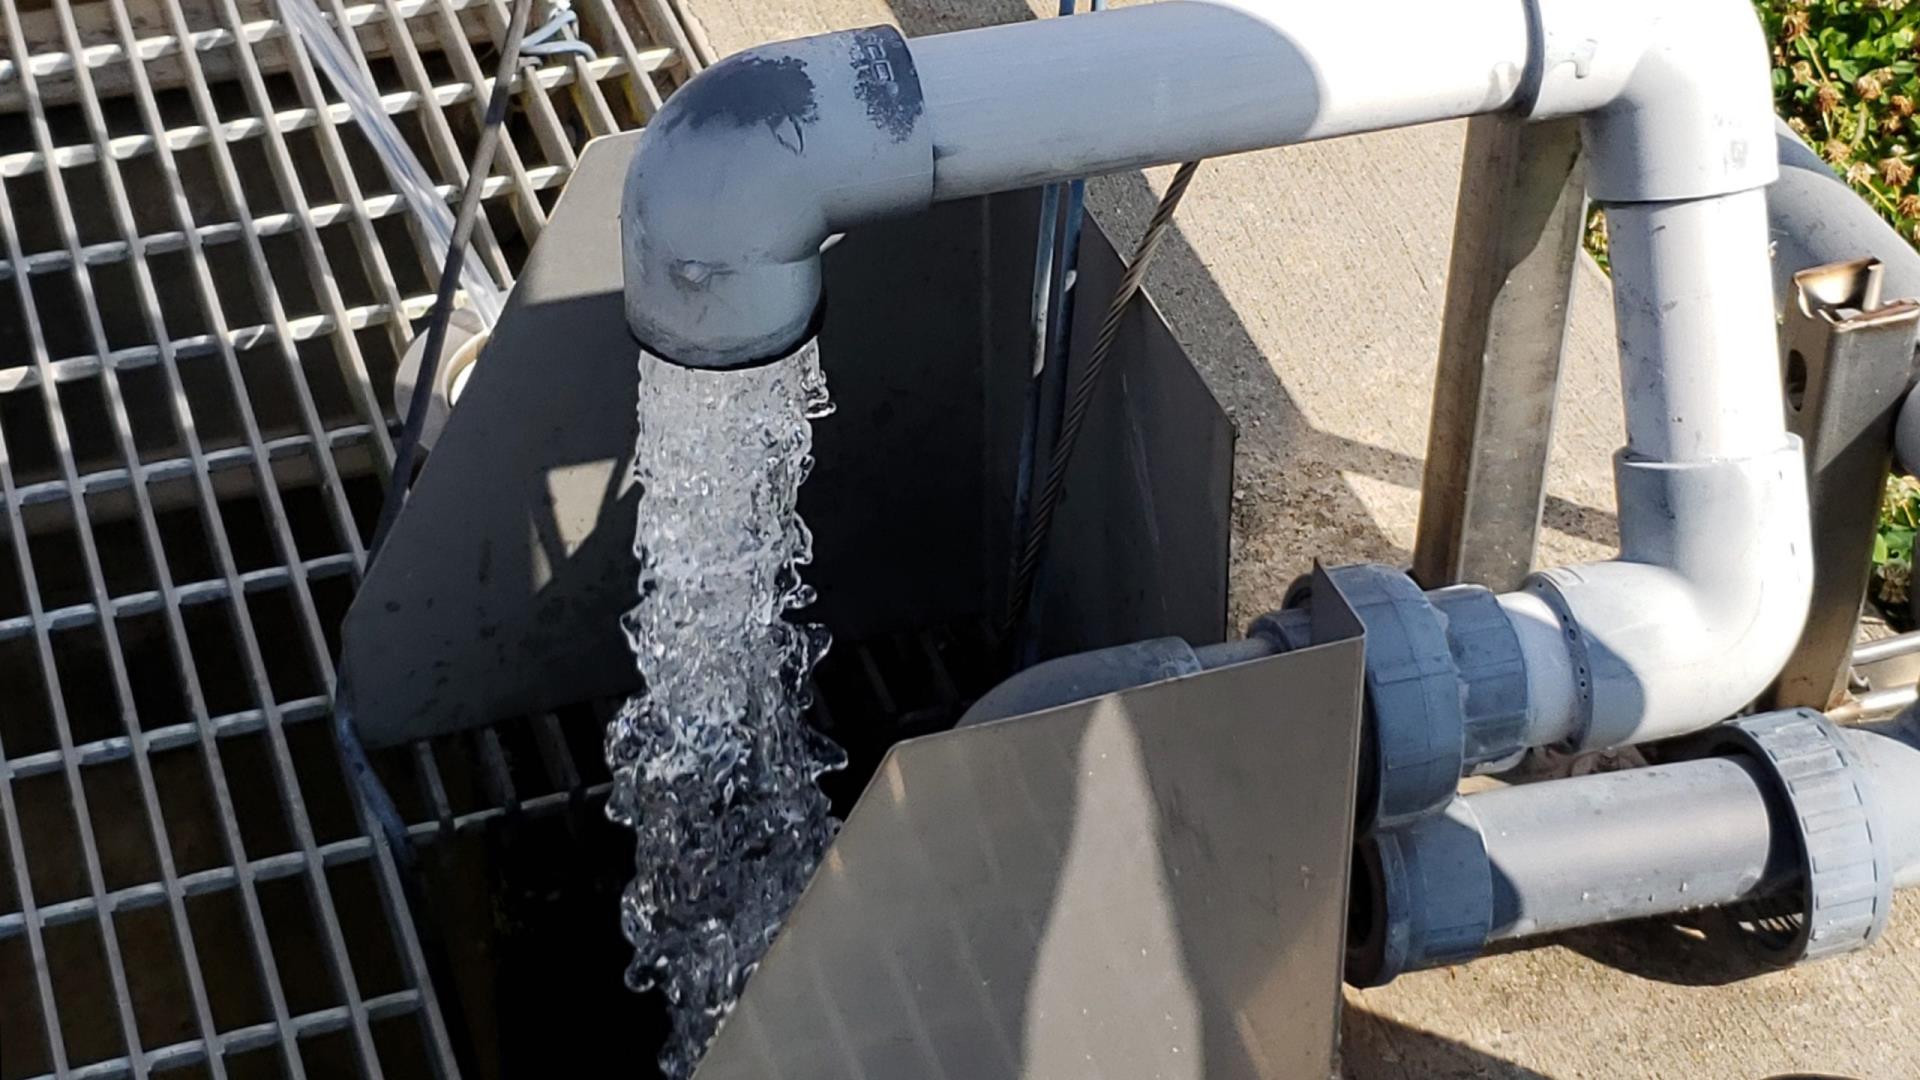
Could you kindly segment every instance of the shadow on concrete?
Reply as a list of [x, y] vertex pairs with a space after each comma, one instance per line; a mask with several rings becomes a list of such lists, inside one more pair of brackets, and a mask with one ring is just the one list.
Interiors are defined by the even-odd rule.
[[1344, 1080], [1374, 1080], [1391, 1077], [1425, 1080], [1550, 1080], [1547, 1075], [1484, 1052], [1448, 1038], [1374, 1013], [1349, 1002], [1344, 1010], [1341, 1027], [1340, 1077]]
[[1580, 929], [1521, 944], [1559, 944], [1599, 964], [1642, 978], [1686, 987], [1708, 987], [1728, 985], [1778, 970], [1749, 946], [1725, 912], [1714, 910]]

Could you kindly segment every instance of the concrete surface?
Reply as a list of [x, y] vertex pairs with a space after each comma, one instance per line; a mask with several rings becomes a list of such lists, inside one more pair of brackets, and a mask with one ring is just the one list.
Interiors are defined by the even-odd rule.
[[[1148, 279], [1151, 295], [1239, 427], [1232, 613], [1237, 624], [1277, 605], [1286, 585], [1315, 559], [1408, 561], [1413, 535], [1464, 125], [1446, 124], [1206, 162]], [[1343, 1069], [1351, 1077], [1761, 1077], [1803, 1070], [1892, 1079], [1920, 1076], [1920, 1038], [1910, 1034], [1904, 1000], [1920, 983], [1920, 902], [1907, 898], [1878, 949], [1797, 971], [1758, 973], [1710, 948], [1689, 928], [1649, 923], [1561, 936], [1542, 946], [1402, 979], [1388, 988], [1348, 994]], [[1544, 566], [1605, 556], [1613, 543], [1610, 456], [1623, 437], [1608, 285], [1587, 262], [1579, 273], [1540, 560]], [[1021, 0], [785, 0], [681, 0], [720, 54], [772, 39], [890, 21], [917, 35], [1034, 17]], [[1089, 206], [1123, 248], [1139, 236], [1171, 169], [1100, 178], [1090, 183]], [[1755, 357], [1755, 377], [1770, 377], [1771, 358]]]

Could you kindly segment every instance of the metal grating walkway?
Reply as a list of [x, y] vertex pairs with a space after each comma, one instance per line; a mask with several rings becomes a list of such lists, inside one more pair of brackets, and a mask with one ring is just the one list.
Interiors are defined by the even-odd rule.
[[[328, 727], [339, 621], [356, 585], [392, 450], [391, 381], [398, 358], [428, 306], [437, 265], [342, 102], [263, 0], [5, 0], [0, 70], [0, 758], [0, 1076], [456, 1075], [454, 1045], [393, 856], [343, 779]], [[578, 0], [579, 36], [595, 48], [524, 69], [474, 248], [485, 271], [508, 286], [588, 138], [640, 124], [701, 60], [666, 0]], [[320, 0], [390, 115], [450, 200], [460, 191], [508, 13], [505, 0]], [[416, 840], [453, 836], [505, 815], [536, 815], [581, 804], [601, 791], [591, 719], [585, 745], [551, 716], [396, 751], [375, 765], [405, 799]]]

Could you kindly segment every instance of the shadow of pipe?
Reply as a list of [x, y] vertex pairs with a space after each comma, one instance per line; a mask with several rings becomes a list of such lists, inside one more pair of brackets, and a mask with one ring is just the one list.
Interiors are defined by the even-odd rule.
[[1418, 1027], [1410, 1026], [1348, 1002], [1342, 1014], [1339, 1076], [1345, 1080], [1374, 1080], [1397, 1077], [1412, 1080], [1550, 1080], [1547, 1075]]
[[1780, 970], [1751, 948], [1725, 911], [1710, 910], [1579, 929], [1513, 944], [1518, 947], [1559, 944], [1596, 963], [1636, 977], [1686, 987], [1724, 986]]

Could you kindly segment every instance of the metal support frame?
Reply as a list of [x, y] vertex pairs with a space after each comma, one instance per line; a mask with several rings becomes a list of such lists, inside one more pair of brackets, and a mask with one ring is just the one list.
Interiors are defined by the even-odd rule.
[[1473, 118], [1468, 125], [1412, 573], [1427, 588], [1472, 581], [1501, 592], [1515, 588], [1531, 569], [1539, 525], [1571, 285], [1583, 227], [1585, 203], [1578, 120], [1568, 119], [1533, 123], [1505, 114]]
[[1802, 438], [1806, 456], [1815, 574], [1811, 610], [1800, 640], [1776, 684], [1762, 700], [1768, 709], [1803, 707], [1825, 710], [1843, 704], [1858, 619], [1871, 575], [1871, 554], [1882, 488], [1891, 461], [1893, 424], [1912, 377], [1916, 334], [1920, 332], [1920, 304], [1910, 299], [1881, 304], [1882, 265], [1874, 258], [1804, 269], [1795, 275], [1781, 330], [1781, 365], [1787, 393], [1789, 428]]

